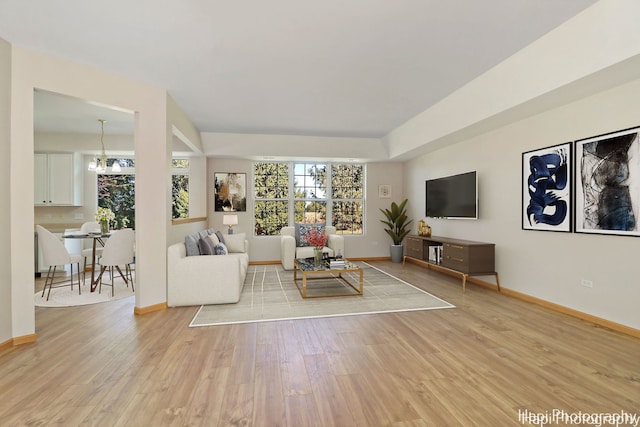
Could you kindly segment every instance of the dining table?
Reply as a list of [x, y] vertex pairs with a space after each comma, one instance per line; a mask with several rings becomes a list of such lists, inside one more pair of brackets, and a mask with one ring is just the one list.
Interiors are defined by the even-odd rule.
[[92, 239], [91, 273], [90, 291], [93, 292], [95, 291], [99, 283], [95, 275], [96, 255], [97, 244], [100, 244], [103, 248], [105, 244], [104, 239], [110, 238], [110, 233], [92, 232], [86, 233], [78, 231], [67, 233], [62, 235], [62, 238], [67, 239]]

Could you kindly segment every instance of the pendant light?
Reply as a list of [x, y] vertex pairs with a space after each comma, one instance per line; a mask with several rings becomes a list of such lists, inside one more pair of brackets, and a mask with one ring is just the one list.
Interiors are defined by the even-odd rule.
[[[103, 119], [98, 119], [101, 125], [101, 134], [100, 138], [101, 148], [101, 154], [99, 157], [95, 157], [89, 164], [88, 169], [90, 171], [94, 171], [97, 173], [102, 173], [106, 172], [107, 168], [107, 158], [103, 138], [104, 140], [104, 123], [107, 121]], [[119, 163], [116, 159], [112, 164], [111, 172], [120, 172], [121, 168]]]

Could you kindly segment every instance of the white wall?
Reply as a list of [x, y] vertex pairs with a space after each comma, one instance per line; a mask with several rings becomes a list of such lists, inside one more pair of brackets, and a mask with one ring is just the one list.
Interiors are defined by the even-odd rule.
[[[521, 230], [522, 152], [640, 125], [640, 79], [515, 123], [420, 157], [407, 163], [406, 172], [407, 195], [413, 202], [411, 212], [416, 219], [424, 215], [424, 183], [426, 179], [477, 169], [479, 176], [480, 219], [476, 221], [426, 219], [436, 235], [496, 243], [496, 266], [502, 286], [532, 296], [640, 330], [640, 283], [638, 279], [638, 258], [640, 239], [631, 237], [533, 231]], [[582, 278], [593, 281], [593, 289], [581, 286]]]
[[[366, 169], [366, 189], [365, 232], [363, 236], [345, 236], [345, 257], [388, 257], [391, 240], [383, 230], [383, 225], [378, 221], [384, 217], [378, 208], [388, 208], [392, 200], [398, 202], [402, 200], [403, 190], [403, 163], [368, 163]], [[253, 162], [248, 160], [239, 160], [208, 158], [208, 208], [209, 226], [226, 233], [226, 227], [222, 225], [223, 212], [214, 212], [214, 173], [235, 172], [246, 173], [247, 179], [247, 190], [249, 194], [247, 201], [247, 212], [238, 212], [239, 225], [233, 227], [236, 233], [245, 233], [249, 241], [249, 252], [251, 261], [274, 261], [280, 259], [279, 236], [265, 236], [257, 237], [253, 236], [253, 200], [250, 196]], [[378, 197], [378, 184], [391, 184], [393, 199], [382, 199]], [[299, 143], [301, 147], [305, 147], [305, 137], [299, 137]], [[291, 152], [294, 157], [296, 152]]]
[[0, 224], [4, 225], [0, 230], [0, 345], [12, 338], [11, 276], [10, 259], [11, 255], [10, 234], [7, 224], [10, 224], [10, 115], [11, 69], [11, 46], [0, 38]]

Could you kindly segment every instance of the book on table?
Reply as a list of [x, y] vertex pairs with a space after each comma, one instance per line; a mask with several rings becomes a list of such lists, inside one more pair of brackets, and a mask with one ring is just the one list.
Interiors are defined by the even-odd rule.
[[341, 269], [345, 267], [345, 261], [343, 260], [330, 260], [329, 264], [330, 268], [335, 269]]

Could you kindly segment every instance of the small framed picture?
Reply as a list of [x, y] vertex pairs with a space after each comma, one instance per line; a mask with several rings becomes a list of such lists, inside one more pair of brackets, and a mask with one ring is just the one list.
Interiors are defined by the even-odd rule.
[[380, 184], [379, 187], [379, 198], [391, 198], [392, 189], [391, 185], [387, 184]]
[[562, 144], [530, 151], [522, 154], [522, 230], [531, 230], [572, 232], [571, 210], [572, 206], [572, 150], [572, 142]]
[[576, 189], [575, 232], [580, 233], [603, 234], [633, 236], [640, 236], [640, 127], [636, 127], [576, 141], [575, 146], [577, 167], [575, 174]]

